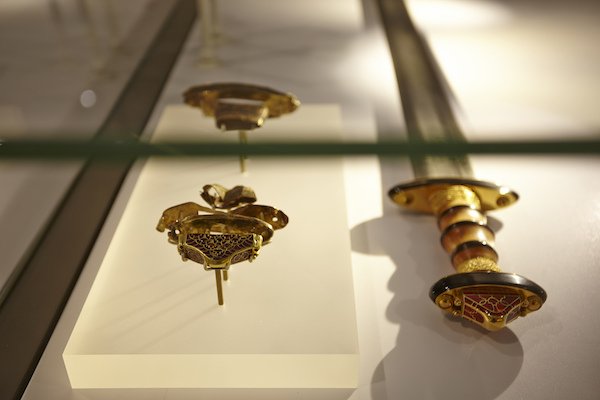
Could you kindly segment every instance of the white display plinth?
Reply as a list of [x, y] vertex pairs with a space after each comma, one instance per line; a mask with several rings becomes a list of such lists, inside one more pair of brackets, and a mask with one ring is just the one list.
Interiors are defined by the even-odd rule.
[[[249, 157], [247, 174], [240, 174], [238, 157], [176, 160], [172, 159], [150, 159], [142, 171], [64, 352], [63, 356], [72, 388], [355, 388], [357, 383], [358, 357], [349, 232], [347, 227], [341, 159]], [[175, 246], [168, 243], [166, 233], [156, 232], [155, 227], [164, 209], [188, 201], [203, 203], [199, 195], [202, 185], [216, 182], [230, 188], [239, 184], [251, 186], [257, 194], [259, 204], [269, 204], [286, 212], [291, 220], [287, 227], [275, 233], [272, 243], [264, 247], [255, 262], [235, 264], [230, 270], [230, 281], [224, 283], [225, 306], [217, 306], [214, 274], [191, 261], [182, 262]], [[340, 139], [341, 134], [339, 108], [331, 105], [303, 105], [293, 114], [267, 121], [264, 127], [249, 133], [249, 141]], [[184, 106], [167, 107], [152, 138], [154, 142], [182, 139], [204, 141], [238, 140], [235, 132], [218, 132], [212, 119], [204, 117], [199, 110]]]

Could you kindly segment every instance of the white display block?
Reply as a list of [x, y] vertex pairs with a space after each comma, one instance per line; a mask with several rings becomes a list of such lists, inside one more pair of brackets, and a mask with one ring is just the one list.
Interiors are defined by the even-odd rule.
[[[357, 384], [358, 356], [349, 231], [347, 226], [341, 158], [315, 158], [249, 157], [247, 174], [240, 174], [238, 157], [194, 159], [149, 159], [142, 171], [64, 352], [63, 357], [72, 388], [355, 388]], [[224, 283], [225, 306], [217, 305], [214, 273], [191, 261], [182, 262], [175, 246], [167, 242], [166, 233], [156, 232], [155, 227], [164, 209], [191, 200], [203, 205], [199, 193], [204, 184], [218, 183], [228, 187], [247, 185], [255, 190], [259, 204], [271, 205], [287, 213], [290, 221], [287, 227], [276, 232], [271, 243], [263, 247], [257, 260], [233, 265], [230, 270], [230, 280]], [[339, 107], [331, 105], [302, 105], [295, 113], [267, 121], [264, 127], [249, 133], [249, 142], [264, 140], [333, 140], [341, 138], [341, 121]], [[218, 132], [212, 119], [203, 116], [199, 110], [184, 106], [166, 107], [152, 140], [156, 142], [182, 139], [206, 142], [237, 139], [237, 132]]]

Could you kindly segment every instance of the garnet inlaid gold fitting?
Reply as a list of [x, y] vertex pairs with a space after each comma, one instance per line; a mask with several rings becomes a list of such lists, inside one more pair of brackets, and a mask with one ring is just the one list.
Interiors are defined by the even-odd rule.
[[487, 224], [486, 212], [511, 205], [518, 200], [518, 195], [508, 188], [487, 182], [460, 178], [440, 178], [436, 179], [421, 179], [394, 187], [388, 192], [391, 199], [407, 209], [436, 215], [441, 235], [442, 248], [449, 254], [452, 264], [458, 273], [442, 278], [431, 287], [430, 299], [442, 309], [452, 314], [472, 321], [489, 330], [498, 330], [515, 320], [541, 308], [547, 297], [545, 290], [534, 282], [522, 276], [501, 271], [497, 264], [498, 256], [494, 248], [495, 234]]
[[231, 265], [245, 261], [251, 262], [257, 257], [262, 246], [270, 242], [275, 230], [285, 227], [289, 220], [285, 213], [271, 206], [251, 204], [257, 200], [251, 187], [237, 186], [229, 190], [218, 184], [204, 185], [201, 196], [212, 207], [205, 207], [193, 202], [185, 203], [168, 208], [163, 213], [156, 228], [160, 232], [167, 230], [169, 243], [176, 244], [183, 261], [191, 260], [202, 265], [206, 271], [214, 270], [217, 286], [218, 304], [223, 306], [222, 278], [228, 280], [228, 270]]
[[[262, 126], [266, 118], [275, 118], [294, 111], [300, 106], [300, 102], [293, 94], [281, 92], [267, 87], [237, 83], [219, 83], [191, 87], [183, 93], [185, 103], [191, 106], [200, 108], [205, 116], [214, 117], [217, 127], [224, 131], [238, 130], [240, 143], [247, 143], [247, 135], [246, 131], [256, 129]], [[240, 168], [243, 173], [246, 169], [245, 164], [246, 156], [242, 154], [240, 158]]]

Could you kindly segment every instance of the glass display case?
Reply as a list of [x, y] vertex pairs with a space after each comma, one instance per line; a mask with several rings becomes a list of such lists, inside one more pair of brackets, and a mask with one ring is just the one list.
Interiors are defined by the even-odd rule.
[[[596, 306], [593, 285], [600, 277], [598, 255], [600, 118], [595, 110], [600, 80], [595, 71], [600, 7], [593, 2], [560, 3], [437, 0], [229, 1], [201, 0], [138, 1], [32, 0], [10, 1], [0, 6], [3, 58], [0, 68], [0, 210], [4, 231], [0, 245], [0, 397], [10, 399], [78, 399], [297, 398], [314, 399], [481, 398], [485, 399], [597, 397], [598, 316], [574, 311], [586, 304]], [[510, 283], [468, 282], [479, 297], [443, 277], [475, 272], [485, 279], [498, 275], [500, 265]], [[417, 179], [445, 179], [444, 191], [411, 192], [416, 186], [396, 186]], [[230, 84], [256, 85], [274, 90], [231, 100]], [[299, 101], [288, 114], [277, 116], [272, 97], [292, 93]], [[199, 85], [220, 89], [195, 103], [183, 92]], [[500, 183], [489, 196], [468, 184], [476, 179]], [[201, 108], [211, 95], [219, 108]], [[286, 228], [274, 232], [285, 214]]]

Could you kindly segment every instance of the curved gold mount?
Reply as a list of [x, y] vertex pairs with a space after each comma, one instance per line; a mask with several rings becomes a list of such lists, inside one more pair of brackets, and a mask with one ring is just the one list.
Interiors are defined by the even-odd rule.
[[443, 278], [432, 286], [430, 294], [432, 301], [442, 309], [456, 316], [460, 316], [480, 325], [486, 329], [492, 331], [501, 329], [519, 317], [523, 317], [530, 313], [539, 309], [545, 301], [547, 296], [543, 288], [524, 277], [514, 274], [498, 272], [469, 272], [453, 275]]
[[251, 130], [263, 126], [265, 118], [274, 118], [295, 111], [301, 103], [293, 94], [281, 92], [267, 87], [238, 83], [219, 83], [214, 84], [195, 86], [187, 90], [183, 95], [185, 103], [191, 106], [200, 108], [205, 115], [215, 117], [217, 128], [225, 130]]
[[[300, 102], [293, 94], [281, 92], [267, 87], [261, 86], [237, 83], [218, 83], [191, 87], [183, 93], [185, 104], [202, 109], [204, 115], [214, 117], [218, 128], [225, 131], [238, 130], [240, 144], [246, 144], [248, 140], [247, 131], [262, 127], [266, 118], [275, 118], [294, 111], [300, 106]], [[242, 173], [246, 171], [246, 154], [240, 154], [240, 169]]]
[[432, 178], [430, 179], [418, 179], [408, 183], [397, 185], [389, 191], [389, 195], [393, 201], [402, 206], [411, 210], [435, 214], [434, 203], [430, 202], [430, 198], [433, 193], [444, 191], [452, 186], [460, 185], [469, 188], [477, 197], [481, 206], [481, 210], [485, 212], [496, 209], [506, 207], [515, 203], [518, 199], [517, 193], [506, 187], [488, 182], [470, 179], [458, 178]]
[[203, 190], [200, 194], [203, 199], [213, 208], [222, 209], [232, 209], [243, 204], [248, 204], [256, 202], [257, 198], [252, 188], [240, 185], [236, 186], [232, 189], [228, 189], [218, 184], [203, 185]]
[[204, 266], [205, 270], [223, 269], [228, 270], [230, 265], [247, 260], [251, 262], [257, 257], [263, 243], [268, 243], [273, 235], [273, 227], [258, 219], [232, 215], [201, 215], [183, 220], [179, 228], [178, 239], [178, 250], [184, 261], [190, 259]]
[[231, 265], [244, 261], [252, 261], [257, 257], [262, 246], [270, 242], [275, 230], [285, 227], [289, 220], [285, 213], [270, 206], [249, 204], [257, 200], [254, 192], [250, 187], [239, 186], [229, 189], [217, 184], [203, 186], [202, 196], [213, 208], [204, 207], [193, 202], [184, 203], [166, 209], [161, 216], [156, 228], [160, 233], [168, 229], [168, 239], [170, 243], [176, 244], [183, 261], [191, 260], [202, 265], [204, 269], [215, 271], [219, 306], [224, 303], [222, 290], [221, 271], [225, 280], [228, 280], [228, 270]]
[[441, 245], [450, 256], [451, 261], [458, 273], [444, 278], [433, 285], [430, 295], [432, 301], [444, 310], [454, 315], [463, 317], [489, 330], [499, 330], [517, 318], [539, 309], [546, 300], [546, 292], [534, 282], [515, 274], [503, 273], [497, 265], [498, 255], [494, 248], [495, 233], [487, 224], [485, 212], [510, 205], [517, 201], [518, 195], [508, 188], [491, 183], [469, 179], [455, 178], [437, 178], [435, 179], [421, 179], [394, 187], [389, 192], [389, 196], [400, 205], [414, 211], [430, 213], [436, 215], [441, 233]]

